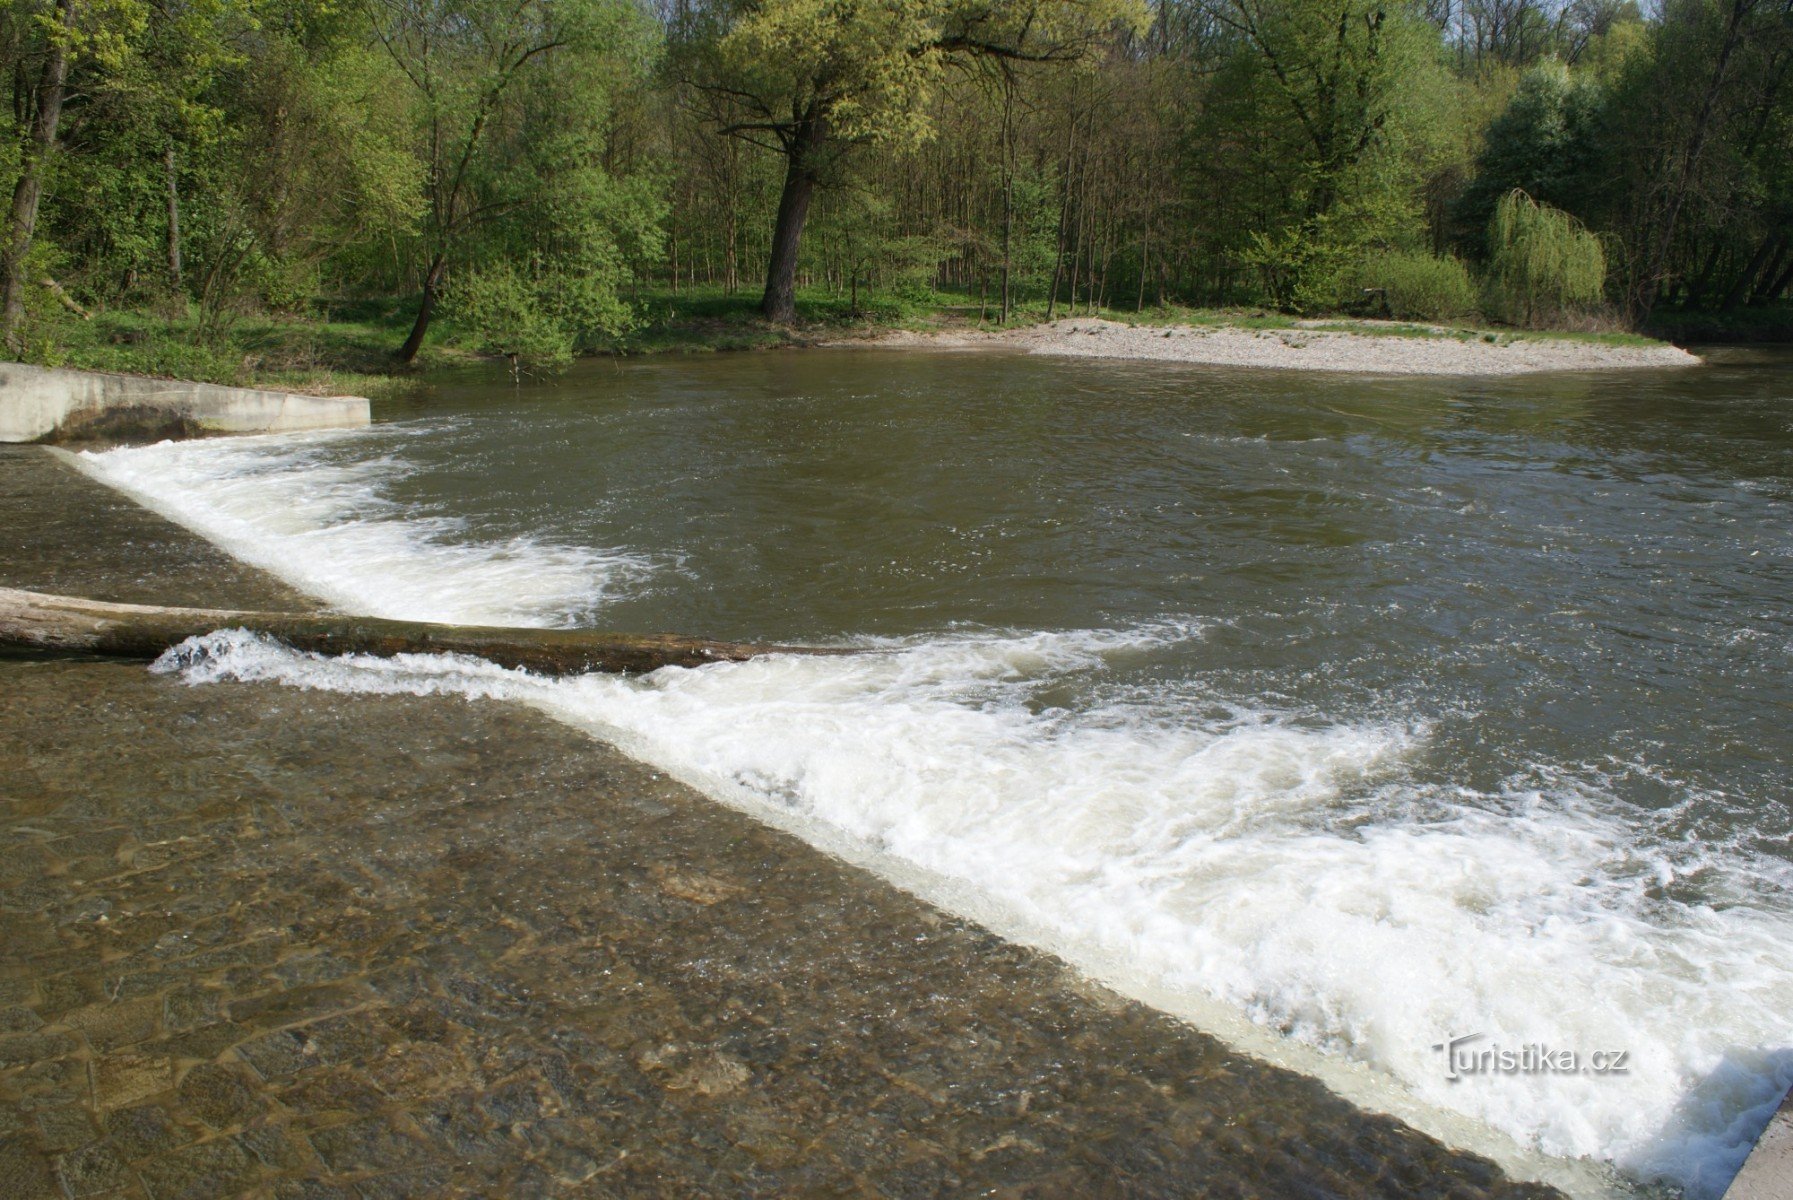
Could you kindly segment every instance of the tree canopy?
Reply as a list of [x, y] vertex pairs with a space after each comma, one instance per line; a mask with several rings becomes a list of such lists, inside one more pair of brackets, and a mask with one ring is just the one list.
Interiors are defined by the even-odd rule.
[[[560, 362], [631, 327], [643, 295], [757, 285], [764, 315], [789, 322], [809, 295], [860, 313], [911, 301], [971, 303], [984, 318], [1159, 304], [1261, 304], [1294, 311], [1464, 311], [1518, 323], [1637, 323], [1669, 313], [1724, 313], [1785, 303], [1793, 283], [1793, 0], [1669, 0], [1646, 14], [1627, 0], [1154, 0], [731, 0], [662, 0], [651, 11], [624, 0], [7, 0], [0, 8], [0, 49], [13, 102], [0, 111], [0, 171], [10, 202], [0, 246], [0, 333], [14, 354], [48, 355], [75, 312], [119, 307], [195, 320], [203, 338], [252, 313], [313, 314], [365, 302], [403, 309], [411, 333], [392, 348], [407, 359], [427, 343], [440, 313], [466, 347], [519, 360]], [[1489, 238], [1502, 202], [1517, 190], [1598, 246], [1605, 270], [1596, 297], [1528, 305], [1511, 303], [1514, 247]]]

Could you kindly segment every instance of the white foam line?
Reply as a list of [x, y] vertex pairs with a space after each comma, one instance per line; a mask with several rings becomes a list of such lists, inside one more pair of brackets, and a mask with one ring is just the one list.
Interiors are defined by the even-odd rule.
[[465, 540], [457, 520], [403, 515], [385, 495], [386, 485], [406, 472], [405, 464], [388, 456], [345, 463], [322, 461], [322, 452], [341, 442], [365, 443], [385, 432], [356, 430], [184, 442], [74, 454], [61, 452], [65, 462], [254, 565], [345, 611], [393, 618], [481, 625], [564, 626], [592, 613], [610, 593], [650, 575], [654, 564], [642, 555], [553, 544], [529, 539]]
[[[1744, 909], [1683, 911], [1652, 920], [1648, 890], [1663, 870], [1620, 824], [1567, 795], [1521, 797], [1493, 812], [1476, 797], [1425, 797], [1448, 817], [1414, 825], [1366, 816], [1398, 810], [1386, 792], [1408, 788], [1400, 767], [1425, 734], [1403, 726], [1302, 728], [1268, 712], [1192, 727], [1147, 712], [1031, 713], [1021, 701], [1029, 685], [1151, 641], [1151, 635], [1089, 633], [932, 641], [853, 659], [772, 659], [627, 679], [593, 676], [553, 683], [464, 659], [320, 660], [242, 638], [214, 640], [189, 679], [264, 679], [339, 690], [444, 693], [521, 700], [614, 743], [723, 801], [1013, 939], [1053, 951], [1084, 972], [1275, 1062], [1314, 1074], [1348, 1098], [1581, 1195], [1624, 1191], [1599, 1158], [1615, 1158], [1635, 1177], [1664, 1176], [1711, 1196], [1741, 1159], [1753, 1108], [1770, 1103], [1786, 1067], [1751, 1058], [1750, 1046], [1775, 1049], [1793, 969], [1785, 919]], [[1564, 1048], [1629, 1050], [1634, 1073], [1624, 1080], [1575, 1078], [1446, 1080], [1433, 1038], [1480, 1030]]]
[[[523, 701], [598, 735], [715, 797], [1012, 938], [1052, 951], [1085, 972], [1264, 1057], [1314, 1074], [1352, 1100], [1581, 1194], [1624, 1190], [1605, 1163], [1713, 1198], [1745, 1154], [1752, 1129], [1793, 1075], [1793, 925], [1778, 878], [1739, 850], [1659, 834], [1594, 771], [1537, 764], [1495, 794], [1453, 790], [1424, 776], [1425, 726], [1403, 720], [1325, 723], [1267, 707], [1215, 717], [1193, 682], [1098, 695], [1073, 712], [1034, 705], [1040, 688], [1100, 682], [1105, 665], [1199, 635], [1199, 626], [1171, 622], [1120, 630], [946, 637], [878, 645], [882, 652], [847, 658], [766, 659], [628, 679], [595, 676], [550, 682], [465, 659], [324, 660], [235, 635], [211, 638], [183, 669], [190, 680], [257, 679], [336, 690], [458, 694]], [[396, 513], [381, 488], [402, 463], [315, 461], [338, 434], [145, 448], [80, 459], [82, 468], [291, 582], [355, 611], [454, 620], [558, 621], [630, 569], [627, 559], [574, 548], [458, 543], [451, 524]], [[1478, 1031], [1506, 1043], [1629, 1053], [1626, 1077], [1536, 1076], [1448, 1080], [1436, 1041]], [[1699, 903], [1671, 885], [1690, 871], [1699, 879]]]

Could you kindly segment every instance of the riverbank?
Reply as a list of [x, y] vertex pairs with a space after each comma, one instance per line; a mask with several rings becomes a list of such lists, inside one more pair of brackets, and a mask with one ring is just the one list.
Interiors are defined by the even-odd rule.
[[1223, 324], [1130, 324], [1097, 318], [1079, 318], [1009, 330], [899, 330], [848, 343], [887, 347], [976, 348], [1014, 348], [1045, 355], [1163, 361], [1221, 366], [1402, 375], [1506, 375], [1537, 372], [1698, 366], [1700, 358], [1677, 347], [1645, 340], [1518, 334], [1377, 322], [1300, 321], [1281, 328], [1244, 328]]
[[[857, 313], [846, 301], [817, 295], [803, 298], [795, 325], [775, 325], [760, 319], [752, 295], [706, 289], [693, 293], [648, 292], [636, 298], [640, 320], [634, 329], [586, 349], [590, 355], [623, 357], [850, 345], [1009, 346], [1040, 353], [1395, 374], [1505, 374], [1543, 370], [1580, 370], [1692, 364], [1697, 359], [1667, 343], [1623, 333], [1543, 333], [1338, 318], [1304, 319], [1252, 310], [1167, 309], [1046, 321], [1044, 311], [1020, 311], [1009, 328], [996, 328], [979, 305], [878, 302]], [[391, 355], [409, 328], [410, 308], [401, 301], [363, 301], [313, 317], [244, 318], [223, 329], [203, 329], [195, 319], [130, 312], [99, 312], [91, 322], [67, 324], [44, 364], [314, 394], [356, 394], [380, 400], [407, 400], [450, 372], [490, 361], [466, 350], [452, 321], [440, 318], [417, 363], [401, 367]]]
[[[1247, 1194], [1544, 1196], [1492, 1167], [1073, 975], [1055, 958], [1003, 942], [521, 706], [437, 696], [333, 695], [252, 683], [196, 688], [136, 666], [100, 661], [0, 658], [0, 1174], [10, 1195], [453, 1195], [969, 1194], [998, 1189], [1039, 1195], [1156, 1194], [1220, 1185]], [[0, 448], [0, 583], [136, 602], [286, 607], [306, 599], [31, 448]]]

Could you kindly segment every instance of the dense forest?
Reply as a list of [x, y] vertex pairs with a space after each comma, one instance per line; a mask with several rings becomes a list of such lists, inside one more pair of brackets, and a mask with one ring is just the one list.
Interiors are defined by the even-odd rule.
[[251, 313], [301, 315], [374, 297], [403, 307], [397, 358], [413, 359], [441, 317], [474, 349], [552, 360], [629, 328], [649, 295], [738, 295], [770, 321], [790, 322], [810, 296], [876, 319], [915, 304], [952, 304], [987, 322], [1093, 311], [1225, 305], [1573, 328], [1637, 327], [1670, 313], [1736, 313], [1783, 303], [1793, 282], [1793, 0], [1667, 0], [1649, 13], [1624, 0], [1058, 0], [535, 0], [3, 0], [0, 49], [13, 101], [0, 119], [0, 176], [11, 198], [0, 255], [1, 333], [13, 354], [47, 354], [65, 325], [96, 309], [178, 314], [203, 336]]

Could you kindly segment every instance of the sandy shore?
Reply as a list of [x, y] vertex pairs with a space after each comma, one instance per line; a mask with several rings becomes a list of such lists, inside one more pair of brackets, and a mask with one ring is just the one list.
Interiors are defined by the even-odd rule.
[[1699, 357], [1674, 346], [1627, 346], [1549, 338], [1486, 341], [1450, 336], [1446, 330], [1434, 337], [1331, 331], [1310, 326], [1280, 330], [1254, 330], [1221, 326], [1133, 326], [1101, 319], [1081, 318], [1004, 331], [891, 332], [866, 341], [840, 344], [950, 348], [1015, 348], [1048, 355], [1166, 361], [1230, 366], [1408, 375], [1503, 375], [1536, 372], [1696, 366]]

